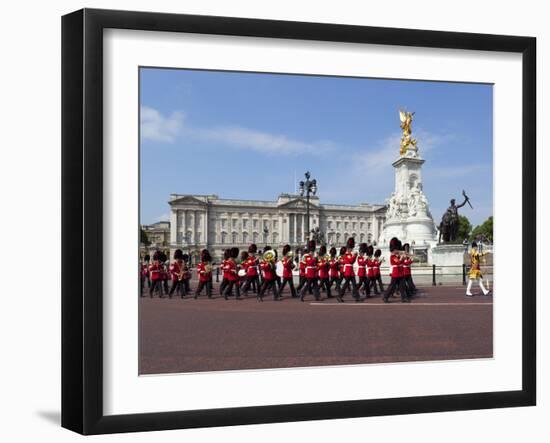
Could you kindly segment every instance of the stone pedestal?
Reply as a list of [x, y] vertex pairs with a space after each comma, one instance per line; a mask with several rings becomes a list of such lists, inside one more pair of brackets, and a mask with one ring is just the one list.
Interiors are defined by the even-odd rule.
[[465, 252], [467, 252], [467, 246], [462, 244], [439, 244], [431, 249], [431, 264], [436, 265], [436, 267], [441, 267], [441, 274], [457, 274], [462, 273], [462, 266], [464, 263]]
[[434, 222], [429, 209], [428, 201], [423, 191], [422, 178], [422, 166], [425, 162], [416, 152], [408, 153], [398, 159], [392, 164], [395, 171], [395, 190], [388, 200], [387, 218], [384, 227], [382, 242], [387, 244], [392, 237], [397, 237], [404, 243], [422, 245], [430, 248], [436, 245], [437, 239], [437, 233]]

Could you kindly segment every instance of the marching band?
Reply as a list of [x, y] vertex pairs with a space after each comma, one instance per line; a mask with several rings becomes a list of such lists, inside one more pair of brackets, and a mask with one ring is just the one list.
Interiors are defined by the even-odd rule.
[[[235, 247], [225, 250], [217, 271], [221, 273], [222, 279], [218, 292], [227, 300], [233, 296], [238, 299], [252, 291], [260, 303], [267, 293], [271, 292], [275, 301], [280, 300], [287, 285], [291, 296], [304, 301], [307, 294], [312, 294], [317, 302], [321, 299], [321, 292], [325, 293], [327, 298], [332, 298], [334, 289], [338, 303], [343, 303], [346, 292], [350, 290], [354, 300], [358, 303], [370, 298], [372, 294], [381, 295], [386, 303], [399, 292], [402, 302], [407, 303], [418, 292], [412, 278], [412, 265], [414, 258], [407, 243], [402, 245], [400, 239], [392, 238], [390, 242], [390, 283], [384, 292], [380, 269], [384, 260], [380, 249], [374, 250], [373, 246], [361, 243], [355, 252], [355, 240], [350, 237], [338, 256], [336, 247], [331, 247], [327, 254], [327, 247], [322, 244], [316, 254], [316, 241], [310, 240], [305, 247], [293, 252], [289, 244], [282, 248], [282, 258], [278, 258], [277, 251], [268, 246], [259, 252], [256, 244], [251, 244], [245, 252]], [[164, 251], [156, 251], [152, 258], [146, 254], [141, 261], [139, 269], [141, 293], [143, 297], [146, 284], [151, 298], [158, 292], [160, 298], [171, 297], [175, 294], [183, 298], [191, 294], [190, 283], [192, 274], [188, 255], [177, 249], [170, 264]], [[208, 249], [203, 249], [196, 267], [198, 283], [194, 293], [195, 300], [205, 291], [208, 298], [212, 298], [214, 264]], [[481, 255], [474, 247], [471, 254], [472, 266], [467, 292], [469, 296], [472, 282], [477, 280], [484, 293], [488, 293], [482, 283], [479, 265]], [[299, 273], [299, 285], [295, 287], [293, 277], [296, 269]], [[169, 278], [173, 285], [168, 289]]]

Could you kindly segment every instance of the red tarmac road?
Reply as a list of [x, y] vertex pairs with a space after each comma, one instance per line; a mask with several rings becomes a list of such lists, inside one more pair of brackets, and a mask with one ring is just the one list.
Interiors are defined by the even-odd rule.
[[367, 299], [364, 303], [355, 303], [348, 292], [343, 303], [337, 303], [335, 299], [325, 299], [317, 303], [310, 294], [303, 303], [290, 297], [285, 289], [283, 301], [275, 302], [270, 295], [265, 297], [263, 303], [257, 302], [254, 293], [239, 301], [231, 297], [227, 302], [214, 291], [214, 299], [209, 299], [204, 295], [195, 301], [191, 295], [184, 298], [163, 299], [144, 297], [140, 298], [140, 374], [146, 374], [293, 367], [478, 358], [492, 358], [493, 338], [493, 296], [465, 297], [465, 288], [459, 285], [419, 288], [419, 295], [409, 304], [401, 303], [399, 298], [392, 298], [390, 304], [383, 304], [380, 298]]

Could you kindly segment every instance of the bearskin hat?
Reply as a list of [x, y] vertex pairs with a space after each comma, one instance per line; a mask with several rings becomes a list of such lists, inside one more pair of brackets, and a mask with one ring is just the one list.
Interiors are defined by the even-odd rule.
[[264, 248], [263, 252], [265, 252], [273, 249], [272, 248], [272, 247], [268, 245], [267, 244]]
[[380, 249], [376, 249], [375, 253], [374, 251], [374, 256], [376, 257], [380, 257], [382, 253]]
[[364, 253], [367, 252], [367, 244], [365, 243], [360, 243], [359, 246], [359, 251], [360, 253]]
[[176, 249], [174, 252], [174, 258], [175, 260], [182, 259], [183, 257], [183, 253], [181, 249]]
[[239, 248], [235, 247], [232, 247], [230, 250], [230, 257], [234, 259], [238, 258], [239, 254]]
[[408, 243], [406, 243], [402, 245], [402, 249], [407, 252], [408, 252], [410, 248], [410, 244]]
[[150, 256], [151, 255], [147, 254], [144, 256], [144, 260], [147, 262], [151, 261], [150, 260]]
[[283, 256], [285, 256], [289, 253], [291, 249], [290, 245], [286, 244], [287, 245], [284, 245], [282, 252]]
[[369, 245], [366, 250], [366, 252], [368, 256], [372, 256], [374, 251], [374, 249], [372, 245]]
[[344, 246], [343, 245], [340, 249], [340, 255], [344, 255], [347, 251], [346, 247]]
[[349, 237], [346, 243], [346, 247], [351, 250], [353, 250], [355, 247], [355, 239], [353, 237]]
[[327, 250], [325, 245], [321, 245], [319, 249], [319, 255], [323, 256], [326, 255]]
[[184, 254], [182, 255], [182, 259], [184, 262], [188, 262], [189, 260], [189, 256], [188, 254]]
[[309, 251], [311, 252], [315, 251], [316, 247], [316, 241], [314, 240], [309, 240], [307, 246]]
[[398, 238], [394, 237], [390, 240], [389, 245], [390, 252], [392, 252], [395, 250], [399, 250], [399, 246], [400, 242], [399, 242]]
[[249, 255], [247, 251], [242, 251], [240, 257], [241, 261], [244, 261], [248, 259]]
[[471, 245], [472, 248], [477, 248], [477, 242], [475, 241], [473, 241]]
[[211, 256], [208, 250], [207, 249], [203, 249], [201, 252], [201, 261], [206, 262], [210, 262], [211, 260]]
[[226, 260], [230, 258], [230, 251], [229, 249], [225, 249], [223, 252], [223, 259]]
[[156, 260], [160, 260], [160, 253], [161, 255], [160, 250], [159, 252], [158, 250], [154, 252], [153, 256], [153, 260], [158, 261]]
[[257, 245], [255, 243], [251, 243], [253, 244], [250, 244], [248, 248], [248, 252], [254, 254], [257, 252]]
[[159, 253], [159, 261], [164, 262], [166, 262], [168, 257], [167, 256], [165, 252], [163, 251]]
[[330, 256], [334, 257], [335, 256], [336, 256], [337, 251], [335, 247], [331, 247], [329, 251]]

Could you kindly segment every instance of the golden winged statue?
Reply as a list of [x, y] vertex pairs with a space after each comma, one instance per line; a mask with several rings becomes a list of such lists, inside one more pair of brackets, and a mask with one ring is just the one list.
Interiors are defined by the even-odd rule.
[[400, 126], [403, 131], [400, 147], [400, 155], [403, 156], [406, 152], [410, 145], [412, 148], [415, 152], [417, 149], [417, 140], [411, 137], [412, 132], [411, 127], [413, 119], [414, 113], [399, 110], [399, 113], [401, 124]]

